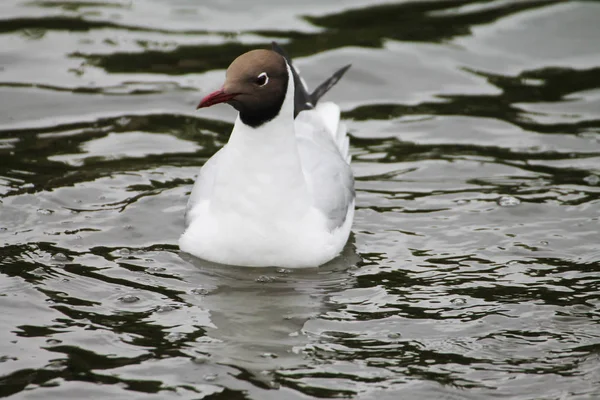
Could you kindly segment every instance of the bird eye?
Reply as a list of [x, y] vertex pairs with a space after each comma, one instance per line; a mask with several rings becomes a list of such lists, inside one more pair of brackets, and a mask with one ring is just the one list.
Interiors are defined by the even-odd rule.
[[266, 72], [262, 72], [262, 73], [258, 75], [255, 81], [256, 84], [260, 86], [264, 86], [268, 83], [269, 79], [268, 76]]

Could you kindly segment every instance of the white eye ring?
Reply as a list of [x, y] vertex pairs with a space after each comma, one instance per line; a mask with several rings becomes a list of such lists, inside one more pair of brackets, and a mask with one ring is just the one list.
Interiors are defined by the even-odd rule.
[[[269, 78], [266, 72], [261, 72], [257, 77], [257, 84], [262, 87], [263, 86], [264, 86], [269, 82]], [[264, 83], [259, 83], [264, 77]]]

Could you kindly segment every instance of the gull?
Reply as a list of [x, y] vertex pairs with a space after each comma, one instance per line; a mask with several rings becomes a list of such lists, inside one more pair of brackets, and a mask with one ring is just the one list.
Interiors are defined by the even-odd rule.
[[344, 74], [351, 65], [341, 68], [311, 93], [283, 49], [273, 42], [273, 49], [252, 50], [236, 58], [228, 68], [222, 88], [204, 97], [197, 108], [203, 108], [222, 103], [232, 106], [238, 113], [228, 142], [203, 165], [193, 187], [186, 209], [186, 228], [179, 241], [180, 249], [202, 259], [222, 264], [253, 267], [274, 266], [288, 268], [318, 267], [339, 255], [348, 239], [353, 221], [355, 204], [354, 178], [350, 167], [349, 140], [345, 124], [340, 121], [340, 108], [332, 102], [317, 102]]

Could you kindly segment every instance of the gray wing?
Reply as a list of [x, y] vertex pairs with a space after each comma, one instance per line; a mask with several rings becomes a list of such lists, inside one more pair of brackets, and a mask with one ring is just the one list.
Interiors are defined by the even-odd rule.
[[314, 200], [314, 206], [324, 214], [328, 221], [328, 227], [332, 230], [341, 226], [344, 222], [355, 197], [353, 175], [350, 167], [341, 153], [332, 135], [327, 129], [316, 111], [309, 110], [301, 112], [296, 119], [296, 131], [298, 143], [298, 147], [304, 174], [310, 192]]

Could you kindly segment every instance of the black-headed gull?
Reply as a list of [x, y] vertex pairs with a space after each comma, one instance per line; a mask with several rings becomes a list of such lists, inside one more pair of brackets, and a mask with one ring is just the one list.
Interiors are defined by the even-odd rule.
[[349, 236], [354, 214], [354, 178], [350, 167], [349, 144], [346, 127], [340, 120], [340, 108], [331, 102], [317, 104], [318, 99], [337, 82], [350, 66], [342, 68], [310, 94], [290, 60], [274, 42], [272, 50], [253, 50], [242, 55], [233, 61], [227, 70], [225, 83], [221, 89], [205, 97], [197, 108], [226, 102], [239, 112], [228, 143], [204, 164], [198, 176], [187, 205], [186, 229], [179, 241], [180, 249], [197, 257], [218, 263], [243, 266], [317, 267], [336, 257], [342, 250]]

